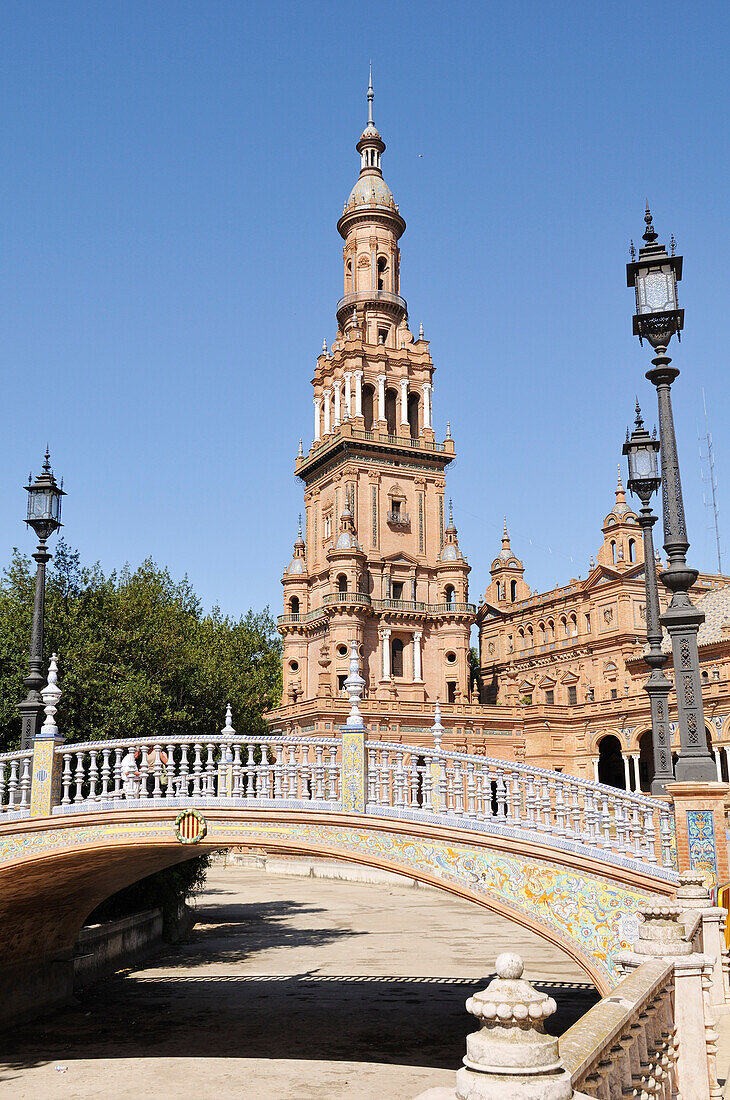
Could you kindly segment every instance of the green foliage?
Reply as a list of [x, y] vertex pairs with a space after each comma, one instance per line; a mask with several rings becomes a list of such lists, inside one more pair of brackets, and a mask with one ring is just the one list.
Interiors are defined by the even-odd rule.
[[177, 920], [181, 904], [200, 890], [204, 884], [211, 855], [202, 855], [187, 860], [149, 876], [116, 893], [99, 905], [87, 918], [86, 924], [102, 923], [119, 919], [147, 909], [162, 908], [164, 928], [169, 930]]
[[[178, 735], [210, 735], [221, 728], [226, 702], [231, 701], [238, 732], [264, 732], [263, 712], [278, 703], [281, 693], [280, 644], [270, 612], [250, 612], [235, 621], [217, 609], [206, 615], [187, 577], [178, 582], [152, 561], [105, 576], [99, 566], [82, 566], [78, 555], [60, 539], [47, 575], [45, 656], [56, 650], [60, 656], [60, 683], [63, 693], [57, 718], [60, 730], [68, 741], [98, 740], [143, 735], [152, 739]], [[34, 588], [34, 564], [16, 550], [0, 584], [0, 749], [7, 750], [19, 745], [20, 721], [14, 705], [26, 695], [21, 681], [26, 673]]]

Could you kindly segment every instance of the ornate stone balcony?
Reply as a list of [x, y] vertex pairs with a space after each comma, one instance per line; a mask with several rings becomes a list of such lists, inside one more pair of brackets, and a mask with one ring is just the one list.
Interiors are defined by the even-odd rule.
[[367, 305], [373, 305], [399, 320], [407, 314], [407, 303], [401, 296], [389, 291], [372, 289], [370, 290], [354, 292], [344, 296], [337, 304], [337, 317], [340, 327], [344, 330], [351, 317], [354, 308], [357, 307], [360, 313], [360, 307]]

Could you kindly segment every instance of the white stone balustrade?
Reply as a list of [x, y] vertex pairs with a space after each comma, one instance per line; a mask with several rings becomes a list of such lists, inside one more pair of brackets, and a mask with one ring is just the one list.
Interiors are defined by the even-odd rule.
[[478, 755], [378, 741], [366, 741], [368, 810], [377, 813], [416, 811], [448, 817], [461, 824], [475, 823], [545, 839], [550, 843], [593, 850], [605, 859], [609, 853], [668, 869], [674, 868], [672, 843], [673, 815], [667, 803], [559, 773]]
[[0, 754], [0, 814], [12, 813], [17, 817], [29, 813], [30, 807], [32, 764], [33, 750], [24, 750], [5, 753]]
[[647, 960], [613, 989], [609, 997], [596, 1004], [562, 1035], [559, 1041], [560, 1056], [571, 1077], [573, 1088], [582, 1095], [609, 1100], [614, 1097], [643, 1097], [670, 1100], [676, 1095], [676, 1079], [677, 1047], [676, 1043], [673, 962], [669, 959], [652, 958]]
[[67, 745], [56, 750], [63, 759], [60, 810], [98, 808], [99, 803], [124, 799], [154, 804], [172, 799], [176, 801], [228, 798], [235, 803], [256, 801], [337, 805], [341, 797], [341, 764], [338, 760], [338, 742], [333, 739], [249, 737], [226, 733], [206, 739], [174, 737], [158, 741], [138, 739]]

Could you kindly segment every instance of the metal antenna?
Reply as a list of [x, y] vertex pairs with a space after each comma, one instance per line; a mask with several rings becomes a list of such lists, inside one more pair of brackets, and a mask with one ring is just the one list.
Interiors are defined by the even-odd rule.
[[709, 428], [709, 421], [704, 386], [702, 392], [705, 421], [705, 433], [704, 440], [707, 450], [705, 455], [702, 449], [702, 440], [700, 436], [700, 457], [701, 467], [704, 467], [704, 462], [708, 462], [709, 476], [701, 475], [703, 482], [709, 482], [711, 494], [710, 501], [705, 500], [703, 492], [703, 503], [712, 509], [715, 534], [718, 572], [722, 574], [722, 562], [719, 523], [719, 508], [717, 498], [717, 482], [714, 463], [714, 455], [712, 438]]

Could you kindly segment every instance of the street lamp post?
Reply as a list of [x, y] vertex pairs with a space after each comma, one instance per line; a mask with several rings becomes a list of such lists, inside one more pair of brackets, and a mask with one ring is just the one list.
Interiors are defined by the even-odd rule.
[[50, 466], [50, 456], [47, 449], [41, 474], [32, 482], [30, 477], [26, 489], [28, 496], [27, 525], [33, 528], [39, 540], [37, 551], [32, 555], [37, 564], [28, 675], [23, 682], [28, 690], [25, 700], [17, 705], [22, 720], [21, 735], [21, 749], [31, 748], [35, 737], [39, 733], [41, 718], [44, 708], [40, 693], [45, 681], [43, 674], [43, 646], [45, 599], [45, 568], [50, 556], [46, 544], [48, 537], [62, 525], [60, 520], [62, 496], [66, 495], [56, 481]]
[[683, 329], [684, 311], [678, 307], [677, 284], [682, 274], [682, 257], [674, 255], [674, 243], [672, 238], [672, 256], [657, 241], [657, 234], [652, 225], [652, 216], [647, 205], [645, 217], [646, 228], [637, 261], [632, 244], [632, 261], [627, 266], [627, 284], [635, 289], [637, 311], [633, 319], [633, 330], [642, 343], [645, 337], [655, 350], [653, 368], [645, 375], [657, 390], [661, 449], [664, 546], [668, 556], [668, 566], [660, 577], [673, 596], [669, 606], [660, 619], [671, 638], [681, 748], [674, 774], [678, 781], [716, 781], [716, 769], [706, 741], [697, 641], [697, 633], [705, 615], [690, 602], [689, 591], [699, 573], [687, 565], [686, 553], [689, 546], [681, 487], [678, 457], [671, 402], [671, 385], [680, 373], [666, 353], [671, 337]]
[[644, 661], [652, 669], [644, 688], [649, 696], [650, 704], [654, 769], [651, 785], [651, 794], [666, 794], [666, 783], [674, 780], [668, 710], [668, 696], [672, 686], [663, 671], [669, 656], [662, 651], [662, 634], [653, 534], [653, 527], [657, 519], [649, 502], [661, 483], [658, 468], [658, 454], [661, 444], [645, 429], [637, 399], [635, 427], [629, 438], [629, 430], [622, 452], [627, 456], [629, 469], [628, 489], [639, 497], [642, 507], [638, 519], [643, 538], [646, 610], [647, 646], [644, 652]]

